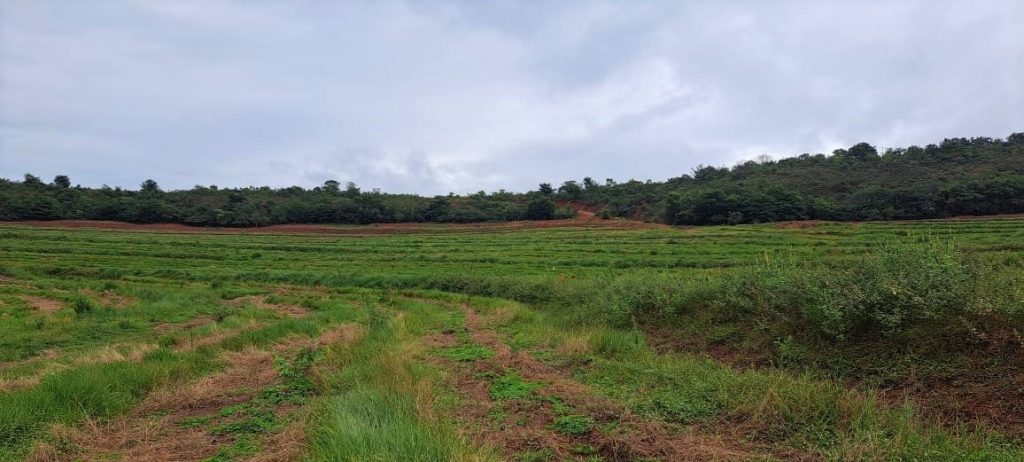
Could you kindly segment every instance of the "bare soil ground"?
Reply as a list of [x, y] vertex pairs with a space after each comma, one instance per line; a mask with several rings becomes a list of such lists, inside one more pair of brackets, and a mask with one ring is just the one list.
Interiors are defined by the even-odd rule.
[[899, 383], [881, 391], [883, 396], [893, 402], [909, 399], [916, 403], [922, 412], [944, 424], [955, 426], [967, 423], [980, 423], [996, 428], [1001, 432], [1012, 437], [1024, 438], [1024, 359], [1019, 350], [999, 351], [974, 351], [965, 360], [965, 368], [950, 376], [925, 378], [906, 383]]
[[[914, 402], [920, 411], [939, 423], [954, 427], [966, 423], [981, 423], [998, 429], [1009, 436], [1024, 437], [1024, 357], [1020, 356], [1019, 339], [1015, 338], [995, 343], [990, 347], [966, 352], [964, 359], [966, 367], [952, 376], [915, 378], [908, 382], [894, 383], [879, 390], [883, 398], [895, 406], [908, 399]], [[769, 350], [745, 348], [735, 345], [709, 343], [703, 339], [684, 336], [672, 329], [649, 324], [642, 326], [647, 342], [657, 352], [680, 352], [705, 355], [720, 363], [739, 369], [766, 367], [772, 365]], [[850, 379], [846, 384], [849, 388], [858, 387], [862, 381]]]
[[81, 292], [108, 308], [121, 309], [127, 308], [139, 300], [109, 290], [97, 291], [90, 289], [83, 289]]
[[[559, 220], [496, 222], [459, 224], [415, 223], [383, 223], [364, 225], [286, 224], [252, 228], [231, 228], [191, 226], [174, 223], [140, 224], [112, 221], [86, 220], [56, 220], [48, 221], [32, 220], [0, 222], [4, 224], [50, 228], [71, 228], [100, 229], [166, 233], [256, 234], [378, 235], [383, 234], [409, 234], [443, 232], [468, 233], [514, 231], [519, 230], [575, 227], [609, 229], [648, 229], [669, 228], [669, 225], [639, 221], [639, 213], [630, 219], [601, 219], [596, 216], [597, 207], [574, 203], [563, 203], [577, 210], [578, 216], [572, 219]], [[986, 216], [960, 216], [941, 219], [908, 221], [897, 220], [886, 223], [911, 223], [925, 221], [1015, 220], [1024, 218], [1024, 213]], [[862, 222], [835, 222], [818, 220], [776, 222], [775, 226], [784, 229], [799, 229], [837, 223], [844, 223], [858, 227]], [[0, 284], [10, 279], [0, 275]], [[692, 228], [677, 226], [673, 228]]]
[[200, 417], [216, 413], [225, 407], [246, 402], [254, 396], [256, 392], [273, 384], [277, 377], [273, 364], [273, 357], [268, 351], [248, 350], [226, 356], [229, 367], [223, 372], [209, 376], [185, 387], [176, 387], [155, 393], [132, 413], [107, 424], [93, 424], [80, 431], [67, 430], [64, 436], [78, 449], [70, 454], [62, 454], [52, 447], [39, 445], [34, 452], [34, 461], [65, 460], [100, 461], [119, 460], [146, 462], [167, 461], [197, 461], [216, 455], [220, 448], [234, 443], [228, 435], [209, 435], [204, 429], [182, 424], [192, 417]]
[[232, 228], [198, 227], [172, 223], [150, 224], [139, 224], [111, 221], [70, 220], [2, 222], [17, 225], [50, 228], [70, 228], [103, 229], [168, 233], [260, 234], [313, 234], [346, 235], [407, 234], [439, 232], [495, 232], [528, 229], [537, 229], [575, 227], [588, 227], [606, 229], [652, 229], [666, 227], [666, 225], [619, 219], [603, 220], [581, 214], [581, 216], [574, 219], [539, 221], [527, 221], [457, 224], [394, 223], [362, 225], [337, 225], [287, 224], [253, 228]]
[[26, 296], [19, 297], [24, 301], [30, 305], [35, 310], [44, 313], [54, 313], [61, 310], [63, 306], [59, 301], [44, 297], [30, 296]]
[[[49, 461], [109, 461], [116, 460], [138, 462], [176, 461], [199, 461], [214, 457], [237, 442], [234, 435], [212, 431], [210, 426], [191, 425], [190, 421], [213, 417], [215, 422], [230, 423], [232, 418], [222, 413], [227, 408], [249, 402], [262, 391], [279, 383], [279, 378], [274, 361], [275, 355], [289, 356], [300, 349], [356, 341], [363, 330], [358, 326], [345, 323], [314, 338], [298, 336], [286, 338], [267, 349], [251, 349], [224, 354], [227, 369], [183, 386], [171, 384], [151, 394], [130, 413], [107, 423], [92, 422], [81, 429], [59, 429], [55, 431], [63, 445], [40, 444], [35, 448], [29, 460], [36, 462]], [[263, 438], [256, 453], [232, 460], [254, 462], [279, 462], [299, 460], [305, 447], [306, 438], [300, 416], [301, 407], [282, 401], [273, 411], [282, 420], [290, 422], [282, 429]]]
[[[596, 454], [606, 461], [659, 460], [684, 461], [709, 461], [762, 459], [769, 455], [738, 440], [699, 433], [692, 429], [671, 426], [640, 417], [621, 405], [599, 396], [583, 384], [573, 379], [570, 372], [550, 366], [524, 351], [513, 351], [492, 328], [489, 320], [471, 308], [464, 307], [466, 318], [465, 327], [473, 341], [494, 351], [493, 358], [463, 363], [439, 359], [447, 370], [454, 371], [453, 384], [464, 399], [465, 405], [461, 410], [472, 431], [471, 437], [498, 448], [509, 458], [529, 454], [543, 454], [556, 460], [586, 460]], [[531, 383], [541, 384], [534, 398], [496, 401], [490, 394], [491, 378], [503, 375], [511, 371]], [[584, 417], [593, 423], [593, 429], [582, 434], [573, 435], [558, 431], [554, 425], [559, 416], [568, 414]], [[433, 346], [450, 346], [456, 343], [455, 336], [451, 332], [435, 335], [427, 341]], [[805, 459], [801, 455], [787, 454], [788, 461]]]
[[301, 306], [289, 304], [275, 303], [268, 302], [266, 296], [243, 296], [229, 301], [228, 304], [233, 306], [250, 305], [257, 308], [274, 311], [282, 316], [296, 318], [308, 315], [308, 310]]

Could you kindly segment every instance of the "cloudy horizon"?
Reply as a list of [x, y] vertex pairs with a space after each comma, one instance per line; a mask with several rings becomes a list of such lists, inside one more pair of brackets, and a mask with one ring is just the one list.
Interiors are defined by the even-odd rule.
[[188, 189], [194, 185], [312, 187], [331, 179], [396, 193], [434, 194], [533, 189], [539, 183], [573, 179], [662, 180], [687, 173], [699, 164], [728, 166], [764, 154], [776, 157], [831, 151], [863, 140], [881, 148], [936, 143], [949, 137], [1002, 137], [1024, 129], [1024, 2], [989, 1], [735, 2], [391, 2], [152, 1], [136, 0], [73, 1], [13, 0], [0, 3], [0, 178], [68, 174], [76, 185], [134, 187], [151, 177], [167, 189]]

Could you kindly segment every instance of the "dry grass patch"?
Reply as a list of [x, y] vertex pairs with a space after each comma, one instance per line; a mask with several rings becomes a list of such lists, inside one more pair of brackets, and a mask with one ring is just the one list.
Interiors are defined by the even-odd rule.
[[118, 361], [140, 362], [146, 354], [158, 348], [156, 344], [145, 343], [141, 344], [118, 345], [116, 344], [106, 346], [95, 352], [82, 357], [75, 364], [106, 363]]
[[81, 293], [96, 301], [104, 307], [116, 309], [123, 309], [128, 307], [137, 302], [137, 300], [133, 297], [122, 295], [110, 290], [98, 291], [90, 289], [83, 289]]
[[19, 297], [36, 311], [43, 313], [54, 313], [61, 310], [63, 306], [59, 301], [44, 297], [23, 295]]
[[[60, 442], [59, 447], [52, 444], [40, 444], [34, 448], [30, 461], [93, 461], [118, 460], [145, 462], [170, 461], [199, 461], [216, 455], [221, 449], [234, 443], [234, 436], [213, 434], [203, 428], [181, 424], [191, 417], [213, 415], [228, 406], [243, 403], [253, 398], [258, 391], [274, 384], [277, 379], [273, 356], [270, 352], [250, 348], [242, 351], [224, 354], [228, 366], [226, 370], [185, 385], [171, 385], [154, 392], [131, 413], [107, 423], [89, 422], [80, 429], [55, 429], [54, 440]], [[296, 453], [291, 449], [273, 448], [267, 447], [270, 454]], [[267, 442], [288, 442], [278, 437]], [[292, 439], [296, 439], [294, 428], [290, 433]], [[266, 460], [289, 460], [283, 458]]]
[[589, 332], [568, 332], [563, 335], [556, 349], [559, 355], [573, 357], [591, 354], [595, 351], [594, 347], [593, 334]]
[[217, 327], [213, 328], [211, 332], [206, 335], [187, 335], [180, 339], [174, 348], [177, 352], [192, 351], [202, 347], [211, 346], [215, 345], [246, 330], [252, 330], [258, 328], [261, 324], [255, 321], [251, 321], [244, 326], [233, 328], [221, 328]]
[[260, 309], [270, 310], [275, 312], [282, 316], [296, 318], [308, 316], [309, 310], [304, 307], [292, 304], [276, 303], [269, 303], [266, 296], [244, 296], [233, 299], [227, 302], [230, 306], [241, 306], [248, 305]]

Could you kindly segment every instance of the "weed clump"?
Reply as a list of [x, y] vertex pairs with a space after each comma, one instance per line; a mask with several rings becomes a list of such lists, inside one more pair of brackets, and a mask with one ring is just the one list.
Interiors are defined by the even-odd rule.
[[91, 300], [85, 297], [77, 296], [71, 299], [70, 304], [72, 308], [77, 315], [82, 315], [90, 313], [96, 309], [95, 303]]
[[513, 371], [511, 371], [496, 379], [489, 388], [489, 392], [492, 399], [499, 400], [505, 400], [524, 399], [532, 397], [536, 389], [540, 388], [539, 384], [526, 381]]
[[591, 417], [584, 415], [565, 415], [556, 418], [552, 426], [554, 430], [560, 433], [571, 436], [582, 436], [590, 433], [593, 429], [594, 423]]

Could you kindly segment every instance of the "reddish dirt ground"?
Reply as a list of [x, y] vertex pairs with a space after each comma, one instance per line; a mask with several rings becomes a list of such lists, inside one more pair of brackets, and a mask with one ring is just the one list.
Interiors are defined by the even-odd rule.
[[[250, 348], [240, 352], [225, 353], [226, 369], [187, 384], [171, 384], [152, 393], [138, 406], [130, 412], [109, 422], [88, 422], [83, 430], [61, 427], [56, 430], [58, 444], [40, 443], [34, 449], [28, 460], [35, 462], [50, 461], [103, 461], [117, 460], [145, 462], [168, 461], [204, 461], [216, 456], [223, 449], [235, 443], [235, 436], [213, 432], [210, 427], [186, 425], [187, 419], [214, 415], [218, 422], [227, 422], [234, 418], [217, 414], [227, 407], [249, 402], [261, 391], [280, 382], [274, 358], [281, 355], [290, 356], [301, 348], [310, 347], [317, 348], [356, 341], [362, 333], [361, 327], [353, 324], [342, 324], [316, 337], [290, 336], [273, 345], [269, 351]], [[249, 462], [284, 462], [300, 460], [306, 441], [300, 408], [282, 401], [272, 411], [284, 420], [292, 420], [282, 430], [266, 436], [258, 453], [238, 460]]]
[[[442, 360], [444, 367], [454, 372], [453, 385], [465, 399], [462, 417], [473, 423], [469, 427], [478, 429], [473, 436], [479, 440], [500, 449], [507, 457], [512, 458], [533, 451], [544, 451], [560, 460], [588, 460], [593, 455], [600, 455], [602, 460], [615, 461], [643, 460], [710, 461], [763, 459], [770, 455], [730, 437], [716, 437], [670, 426], [638, 416], [623, 406], [597, 395], [585, 385], [573, 379], [569, 370], [561, 370], [538, 360], [528, 352], [512, 350], [490, 324], [491, 320], [468, 307], [461, 307], [466, 313], [465, 327], [475, 343], [486, 346], [494, 352], [494, 358], [464, 363]], [[490, 381], [485, 378], [500, 375], [513, 370], [526, 380], [543, 385], [536, 393], [542, 398], [496, 402], [489, 394]], [[558, 416], [552, 402], [564, 403], [575, 414], [588, 416], [597, 425], [615, 430], [596, 430], [580, 435], [567, 435], [553, 430], [553, 423]], [[439, 347], [457, 344], [451, 331], [428, 338], [428, 344]], [[785, 454], [791, 460], [808, 460], [807, 454]], [[589, 448], [590, 454], [581, 454], [580, 448]]]
[[274, 311], [283, 316], [295, 318], [303, 317], [308, 315], [308, 310], [300, 306], [288, 304], [277, 304], [268, 302], [266, 296], [243, 296], [229, 301], [228, 304], [232, 306], [237, 306], [250, 305], [257, 308]]
[[[577, 210], [578, 216], [572, 219], [541, 221], [520, 221], [459, 224], [415, 223], [383, 223], [364, 225], [286, 224], [252, 228], [232, 228], [191, 226], [175, 223], [140, 224], [112, 221], [84, 220], [59, 220], [45, 221], [33, 220], [0, 222], [0, 224], [49, 228], [74, 229], [78, 228], [120, 230], [140, 232], [233, 234], [311, 234], [344, 235], [417, 234], [444, 232], [497, 232], [530, 229], [567, 228], [625, 229], [691, 228], [639, 221], [634, 219], [601, 219], [597, 217], [595, 207], [576, 203], [563, 203], [562, 206], [569, 206]], [[926, 221], [1024, 220], [1024, 214], [1005, 214], [1007, 215], [961, 216], [942, 219], [909, 221], [905, 220], [896, 220], [887, 223], [909, 223]], [[858, 226], [863, 222], [834, 222], [818, 220], [776, 222], [774, 226], [785, 229], [800, 229], [834, 223], [846, 223], [852, 226]]]
[[575, 227], [609, 229], [652, 229], [668, 227], [665, 225], [618, 219], [610, 220], [597, 219], [592, 215], [583, 214], [575, 219], [540, 221], [523, 221], [459, 224], [389, 223], [362, 225], [285, 224], [254, 228], [233, 228], [199, 227], [173, 223], [147, 224], [139, 224], [111, 221], [69, 220], [1, 222], [3, 224], [49, 228], [74, 229], [101, 229], [167, 233], [255, 234], [308, 234], [353, 235], [403, 234], [446, 232], [496, 232], [529, 229], [541, 229]]
[[44, 313], [54, 313], [62, 309], [63, 305], [59, 301], [43, 297], [29, 296], [21, 296], [22, 300], [31, 305], [34, 310]]

